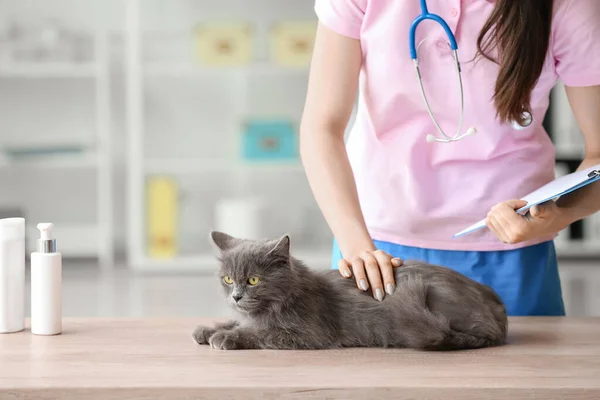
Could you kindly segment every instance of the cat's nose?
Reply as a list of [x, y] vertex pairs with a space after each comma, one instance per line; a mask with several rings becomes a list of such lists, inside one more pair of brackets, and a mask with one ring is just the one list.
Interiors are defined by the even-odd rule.
[[234, 295], [232, 295], [232, 297], [236, 303], [239, 302], [239, 301], [243, 296], [244, 295], [236, 294]]

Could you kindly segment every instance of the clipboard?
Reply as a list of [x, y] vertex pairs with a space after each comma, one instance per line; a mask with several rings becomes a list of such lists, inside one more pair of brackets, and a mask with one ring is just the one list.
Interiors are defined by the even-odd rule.
[[[516, 210], [517, 213], [523, 214], [532, 207], [550, 200], [555, 200], [564, 195], [577, 190], [592, 183], [600, 180], [600, 164], [566, 175], [554, 180], [525, 196], [521, 200], [527, 201], [528, 205]], [[482, 220], [455, 234], [453, 239], [481, 229], [487, 226], [484, 218]]]

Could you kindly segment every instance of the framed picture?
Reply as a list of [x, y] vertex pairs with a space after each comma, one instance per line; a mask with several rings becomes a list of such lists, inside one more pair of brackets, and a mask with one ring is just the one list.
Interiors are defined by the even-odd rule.
[[273, 61], [282, 66], [295, 67], [307, 67], [310, 63], [314, 46], [316, 27], [316, 21], [289, 21], [287, 22], [280, 22], [274, 25], [271, 30], [271, 54]]
[[254, 27], [249, 23], [207, 23], [198, 25], [195, 30], [195, 43], [197, 55], [199, 59], [203, 64], [211, 66], [236, 66], [249, 64], [253, 60], [254, 40]]
[[177, 236], [178, 192], [177, 183], [169, 177], [153, 176], [147, 179], [146, 186], [146, 219], [147, 241], [147, 251], [150, 257], [155, 258], [169, 258], [175, 256], [177, 252]]
[[298, 155], [298, 139], [293, 125], [290, 121], [280, 120], [253, 120], [247, 122], [243, 133], [242, 144], [242, 155], [245, 160], [283, 160], [296, 159]]

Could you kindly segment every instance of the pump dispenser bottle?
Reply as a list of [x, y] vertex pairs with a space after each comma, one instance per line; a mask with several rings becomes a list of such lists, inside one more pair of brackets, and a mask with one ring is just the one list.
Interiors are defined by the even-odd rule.
[[55, 335], [62, 333], [62, 255], [56, 249], [56, 241], [53, 236], [53, 223], [41, 223], [37, 225], [41, 235], [38, 244], [37, 251], [31, 254], [31, 333], [38, 335]]

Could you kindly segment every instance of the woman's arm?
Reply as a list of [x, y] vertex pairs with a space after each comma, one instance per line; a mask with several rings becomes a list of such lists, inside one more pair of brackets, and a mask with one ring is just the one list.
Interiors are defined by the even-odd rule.
[[359, 289], [368, 290], [367, 274], [375, 297], [383, 298], [383, 283], [388, 291], [393, 288], [392, 258], [385, 253], [377, 251], [369, 235], [359, 203], [356, 186], [344, 144], [344, 133], [350, 117], [356, 97], [362, 60], [360, 41], [338, 34], [319, 23], [317, 31], [304, 111], [300, 131], [300, 153], [313, 194], [340, 247], [344, 259], [340, 264], [340, 272], [347, 277], [352, 276], [348, 263], [352, 263], [352, 269]]
[[[559, 232], [574, 222], [600, 211], [600, 182], [596, 182], [562, 197], [557, 202], [549, 201], [540, 205], [532, 207], [527, 218], [518, 214], [514, 211], [527, 203], [521, 200], [513, 200], [501, 203], [493, 207], [486, 219], [486, 223], [498, 238], [507, 243], [516, 243]], [[566, 90], [573, 113], [584, 136], [585, 148], [585, 158], [578, 169], [584, 169], [594, 165], [600, 164], [600, 86], [577, 87], [567, 86]]]
[[[595, 165], [600, 164], [600, 86], [578, 87], [571, 87], [567, 86], [566, 91], [573, 113], [577, 121], [578, 125], [584, 136], [585, 148], [585, 158], [578, 169], [584, 169]], [[562, 211], [563, 216], [567, 225], [600, 211], [600, 184], [595, 183], [564, 196], [557, 201], [558, 206]]]

